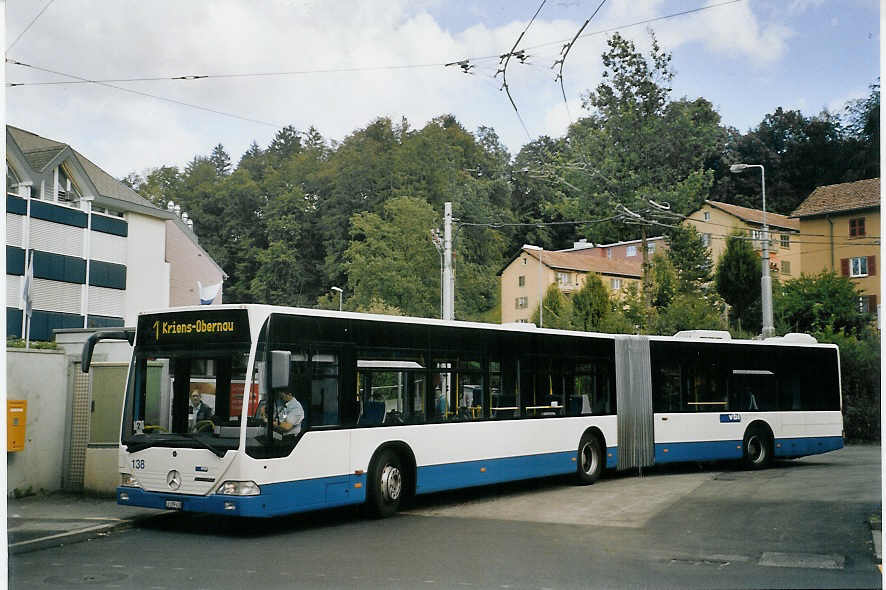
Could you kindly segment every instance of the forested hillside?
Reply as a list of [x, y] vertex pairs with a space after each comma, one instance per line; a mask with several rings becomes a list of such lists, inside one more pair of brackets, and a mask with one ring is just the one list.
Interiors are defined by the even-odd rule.
[[[708, 198], [759, 208], [759, 179], [753, 175], [729, 175], [728, 168], [734, 161], [766, 165], [768, 207], [775, 212], [789, 214], [816, 186], [879, 176], [879, 80], [873, 83], [868, 98], [848, 104], [843, 112], [808, 116], [778, 107], [747, 133], [725, 126], [712, 104], [703, 98], [672, 97], [670, 85], [674, 75], [670, 54], [654, 41], [649, 55], [641, 54], [632, 43], [615, 33], [602, 59], [605, 71], [601, 84], [583, 94], [583, 112], [564, 137], [541, 137], [510, 155], [492, 128], [465, 129], [453, 115], [442, 114], [417, 130], [405, 120], [376, 119], [338, 142], [324, 138], [318, 129], [281, 128], [267, 148], [254, 144], [235, 163], [220, 144], [207, 155], [197, 155], [183, 170], [169, 165], [123, 180], [162, 208], [172, 199], [191, 215], [201, 244], [229, 274], [224, 290], [225, 303], [245, 302], [338, 307], [330, 287], [343, 286], [345, 308], [434, 317], [440, 314], [440, 258], [432, 233], [442, 226], [443, 202], [452, 201], [459, 224], [455, 233], [456, 318], [498, 321], [498, 272], [524, 242], [559, 249], [582, 237], [598, 243], [639, 237], [641, 228], [615, 216], [620, 205], [634, 211], [648, 206], [648, 199], [670, 203], [672, 210], [686, 215]], [[646, 231], [657, 235], [665, 230], [654, 226]]]

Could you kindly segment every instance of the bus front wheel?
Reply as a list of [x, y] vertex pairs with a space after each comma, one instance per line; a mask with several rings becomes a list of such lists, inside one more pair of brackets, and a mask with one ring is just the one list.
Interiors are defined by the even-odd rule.
[[401, 461], [399, 455], [391, 449], [383, 449], [374, 461], [369, 472], [369, 485], [367, 503], [368, 513], [375, 518], [386, 518], [396, 513], [399, 508], [402, 495], [404, 491], [404, 481]]
[[746, 469], [761, 469], [770, 465], [773, 458], [772, 438], [766, 430], [766, 429], [758, 425], [748, 429], [743, 440], [743, 463]]
[[577, 461], [577, 474], [579, 482], [586, 485], [593, 484], [601, 475], [604, 464], [604, 460], [602, 446], [598, 437], [589, 433], [585, 433], [582, 437], [579, 445]]

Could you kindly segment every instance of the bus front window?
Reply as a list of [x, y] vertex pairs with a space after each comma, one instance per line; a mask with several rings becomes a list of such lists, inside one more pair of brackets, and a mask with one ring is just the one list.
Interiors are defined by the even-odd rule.
[[[193, 349], [136, 351], [124, 416], [122, 438], [124, 444], [141, 446], [181, 446], [182, 440], [190, 441], [190, 446], [209, 446], [224, 450], [238, 447], [241, 410], [244, 404], [248, 349], [202, 352]], [[250, 406], [250, 416], [258, 408], [257, 392], [251, 391], [247, 402]]]

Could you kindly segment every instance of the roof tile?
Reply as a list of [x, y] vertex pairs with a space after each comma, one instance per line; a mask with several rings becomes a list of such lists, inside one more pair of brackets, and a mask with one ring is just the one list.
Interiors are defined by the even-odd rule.
[[792, 213], [792, 217], [805, 217], [837, 212], [855, 210], [880, 206], [880, 177], [852, 182], [822, 186], [815, 189]]

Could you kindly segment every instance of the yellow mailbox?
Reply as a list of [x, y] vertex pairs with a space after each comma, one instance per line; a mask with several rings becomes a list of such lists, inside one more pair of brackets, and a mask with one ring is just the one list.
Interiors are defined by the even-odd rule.
[[7, 452], [24, 450], [25, 443], [27, 414], [27, 400], [7, 400]]

